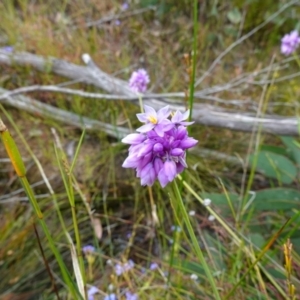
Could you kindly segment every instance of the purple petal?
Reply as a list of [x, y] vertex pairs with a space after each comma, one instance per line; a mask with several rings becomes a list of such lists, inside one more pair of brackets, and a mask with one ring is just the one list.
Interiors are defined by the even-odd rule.
[[151, 152], [153, 148], [153, 144], [151, 143], [146, 143], [140, 150], [137, 155], [139, 157], [145, 156], [146, 155]]
[[163, 137], [164, 135], [165, 130], [164, 132], [164, 126], [159, 124], [160, 125], [156, 125], [154, 128], [155, 133], [156, 132], [158, 136]]
[[159, 125], [163, 127], [163, 131], [165, 132], [169, 131], [174, 128], [174, 123], [173, 123], [169, 120], [167, 119], [163, 119], [165, 120], [159, 121], [157, 126], [159, 126]]
[[164, 167], [165, 173], [167, 177], [170, 182], [175, 178], [177, 174], [176, 171], [176, 165], [174, 161], [167, 161], [164, 163]]
[[178, 156], [182, 155], [184, 151], [180, 148], [175, 148], [171, 150], [170, 153], [172, 156]]
[[154, 167], [156, 175], [158, 175], [161, 170], [163, 169], [164, 165], [161, 159], [157, 157], [156, 159], [155, 157], [154, 163]]
[[123, 168], [136, 168], [140, 163], [141, 159], [139, 158], [135, 155], [132, 155], [128, 156], [125, 160], [122, 165]]
[[176, 141], [172, 142], [170, 146], [172, 149], [177, 148], [178, 148], [181, 142], [180, 140], [174, 140]]
[[190, 110], [187, 110], [182, 116], [182, 117], [181, 121], [186, 120], [188, 119], [190, 114]]
[[167, 185], [169, 181], [165, 173], [164, 169], [165, 168], [161, 169], [158, 175], [158, 179], [160, 183], [163, 188]]
[[122, 142], [126, 144], [133, 144], [133, 145], [142, 143], [146, 138], [145, 136], [141, 134], [133, 133], [134, 134], [130, 134], [126, 136], [126, 137], [122, 139]]
[[177, 132], [176, 136], [178, 140], [182, 140], [186, 137], [188, 133], [186, 127], [182, 126], [179, 126], [177, 130]]
[[156, 176], [153, 164], [150, 161], [150, 163], [146, 165], [143, 169], [140, 174], [141, 181], [141, 185], [145, 185], [152, 186], [155, 180], [156, 180]]
[[180, 148], [185, 149], [191, 148], [195, 146], [198, 142], [198, 141], [193, 138], [187, 137], [186, 139], [182, 140], [180, 144]]
[[147, 124], [146, 124], [138, 128], [136, 131], [143, 133], [146, 133], [152, 130], [155, 126], [155, 124], [149, 123]]
[[146, 155], [139, 161], [137, 168], [137, 177], [140, 177], [140, 173], [143, 168], [151, 161], [152, 161], [153, 157], [152, 153], [150, 153]]
[[153, 147], [153, 151], [157, 152], [161, 152], [163, 149], [164, 148], [162, 144], [160, 143], [156, 143]]
[[171, 120], [173, 123], [178, 123], [182, 120], [182, 116], [181, 112], [177, 110], [173, 116]]
[[169, 117], [170, 113], [170, 111], [169, 106], [166, 106], [164, 107], [159, 110], [158, 109], [157, 116], [157, 117], [159, 121], [165, 119], [167, 119]]
[[137, 117], [140, 122], [144, 123], [148, 122], [148, 115], [145, 113], [140, 113], [136, 114]]
[[146, 105], [144, 105], [144, 109], [146, 114], [148, 115], [152, 115], [157, 116], [157, 114], [155, 110], [155, 109], [150, 106]]
[[177, 174], [181, 173], [185, 168], [181, 163], [177, 163], [176, 166]]

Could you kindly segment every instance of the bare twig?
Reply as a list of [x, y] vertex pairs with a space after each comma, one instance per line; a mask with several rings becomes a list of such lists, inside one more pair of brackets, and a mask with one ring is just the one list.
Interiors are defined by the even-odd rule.
[[[5, 99], [2, 99], [2, 102], [18, 108], [32, 113], [37, 114], [43, 117], [49, 117], [55, 120], [81, 128], [84, 127], [91, 130], [100, 130], [105, 132], [109, 135], [116, 138], [122, 138], [131, 132], [126, 128], [118, 127], [95, 120], [80, 116], [74, 113], [68, 112], [61, 109], [56, 108], [25, 96], [19, 95], [20, 96], [9, 97]], [[0, 88], [0, 93], [7, 92], [6, 90]]]
[[[156, 7], [154, 6], [147, 6], [149, 7], [134, 10], [132, 11], [122, 12], [118, 14], [113, 15], [104, 17], [98, 20], [94, 21], [86, 22], [84, 25], [84, 27], [95, 27], [93, 26], [99, 27], [103, 26], [105, 24], [113, 21], [131, 17], [135, 15], [143, 14], [144, 13], [152, 10], [156, 10]], [[75, 26], [71, 29], [75, 29], [80, 27], [82, 26]]]
[[[104, 100], [121, 100], [119, 99], [130, 101], [138, 101], [138, 96], [111, 95], [107, 94], [96, 93], [86, 92], [82, 90], [73, 89], [69, 88], [64, 88], [59, 86], [51, 85], [34, 85], [32, 86], [23, 87], [10, 91], [8, 91], [0, 96], [0, 100], [13, 96], [20, 94], [32, 92], [37, 91], [44, 91], [60, 93], [75, 95], [87, 98], [99, 99]], [[199, 94], [194, 98], [199, 98], [207, 100], [214, 102], [221, 103], [225, 105], [231, 105], [242, 106], [246, 104], [255, 104], [250, 100], [242, 100], [238, 99], [234, 100], [227, 100], [212, 96], [203, 94], [204, 95]], [[161, 98], [172, 97], [181, 98], [185, 98], [185, 93], [177, 93], [152, 94], [144, 94], [142, 99]]]

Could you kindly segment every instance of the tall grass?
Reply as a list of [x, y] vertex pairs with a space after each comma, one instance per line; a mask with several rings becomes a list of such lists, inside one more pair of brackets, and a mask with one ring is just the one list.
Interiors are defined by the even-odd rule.
[[[8, 108], [2, 109], [1, 135], [3, 142], [1, 157], [9, 157], [14, 171], [6, 165], [1, 167], [0, 180], [6, 182], [0, 200], [0, 274], [5, 274], [0, 284], [0, 297], [25, 296], [28, 292], [33, 297], [47, 299], [86, 299], [92, 285], [98, 289], [93, 299], [102, 299], [114, 293], [120, 299], [127, 299], [126, 293], [136, 294], [142, 299], [296, 299], [299, 285], [297, 270], [299, 263], [299, 239], [297, 235], [299, 212], [295, 198], [284, 202], [295, 206], [288, 210], [274, 204], [271, 210], [258, 209], [255, 197], [262, 186], [275, 189], [281, 182], [258, 174], [255, 162], [246, 167], [247, 155], [254, 152], [257, 156], [264, 145], [283, 146], [278, 138], [264, 135], [259, 131], [250, 135], [192, 125], [191, 130], [202, 146], [221, 151], [230, 155], [238, 153], [244, 168], [231, 166], [216, 159], [204, 159], [189, 152], [188, 159], [189, 169], [167, 189], [163, 189], [157, 184], [150, 190], [140, 186], [133, 172], [120, 169], [127, 151], [118, 139], [112, 139], [99, 132], [79, 131], [73, 128]], [[159, 13], [151, 10], [145, 14], [121, 18], [121, 26], [115, 26], [113, 20], [102, 27], [89, 29], [83, 26], [87, 19], [122, 11], [118, 1], [92, 1], [90, 6], [81, 1], [50, 4], [25, 1], [14, 3], [7, 1], [0, 4], [1, 29], [6, 35], [6, 43], [15, 45], [16, 51], [23, 49], [78, 62], [81, 54], [88, 52], [103, 69], [112, 73], [119, 69], [117, 76], [128, 79], [130, 72], [141, 66], [147, 68], [151, 75], [152, 88], [158, 91], [173, 90], [188, 90], [188, 103], [191, 121], [194, 103], [195, 78], [200, 77], [220, 51], [238, 39], [236, 32], [248, 31], [241, 23], [233, 25], [227, 15], [239, 9], [248, 26], [252, 23], [247, 14], [256, 4], [247, 8], [243, 1], [226, 2], [225, 8], [194, 0], [183, 4], [175, 1], [165, 1], [164, 6], [157, 2]], [[133, 116], [139, 109], [127, 102], [96, 101], [44, 93], [35, 93], [30, 95], [46, 102], [108, 123], [136, 128]], [[247, 59], [242, 71], [246, 72], [270, 63], [270, 54], [275, 50], [274, 45], [266, 43], [259, 48], [261, 36], [266, 36], [271, 28], [266, 28], [250, 41], [228, 55], [201, 84], [205, 87], [231, 81], [233, 73], [241, 71], [235, 65], [240, 58]], [[230, 90], [219, 97], [252, 97], [263, 115], [279, 94], [288, 102], [299, 94], [297, 84], [274, 83], [264, 86], [262, 94], [258, 87], [249, 88], [246, 95], [240, 90]], [[50, 71], [38, 73], [29, 68], [3, 67], [1, 84], [9, 89], [31, 83], [52, 84], [62, 83], [63, 79], [53, 76]], [[25, 192], [30, 205], [19, 206], [11, 200], [16, 194]], [[136, 265], [117, 277], [115, 265], [125, 266], [131, 258]], [[82, 245], [95, 245], [95, 251], [89, 256], [82, 253]], [[272, 37], [280, 35], [287, 22], [280, 28], [274, 19]], [[289, 20], [293, 15], [293, 6], [280, 16]], [[78, 88], [94, 91], [94, 87], [87, 87], [80, 83], [71, 83]], [[183, 53], [188, 53], [188, 72], [182, 60]], [[192, 18], [186, 8], [188, 4], [193, 5]], [[293, 190], [298, 184], [297, 178], [288, 188]], [[269, 78], [275, 78], [281, 70], [270, 74]], [[143, 7], [149, 6], [148, 1], [140, 1]], [[43, 185], [35, 186], [42, 176]], [[284, 113], [295, 113], [286, 107]], [[279, 8], [270, 6], [270, 13]], [[40, 241], [42, 253], [35, 241]], [[211, 196], [211, 204], [204, 199]], [[15, 181], [15, 173], [21, 184]], [[32, 223], [37, 227], [35, 235]], [[256, 48], [252, 52], [252, 42]], [[156, 267], [150, 268], [155, 261]]]

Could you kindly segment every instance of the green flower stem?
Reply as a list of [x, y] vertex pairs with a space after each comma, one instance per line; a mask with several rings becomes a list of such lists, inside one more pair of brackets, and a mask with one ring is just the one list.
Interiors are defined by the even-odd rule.
[[[188, 120], [191, 121], [192, 117], [194, 98], [195, 79], [196, 69], [197, 56], [198, 42], [198, 13], [198, 0], [194, 0], [193, 15], [193, 41], [192, 62], [192, 73], [190, 77], [189, 99], [189, 106], [190, 112]], [[189, 129], [188, 127], [188, 132], [190, 132]]]
[[138, 96], [140, 108], [141, 113], [144, 113], [143, 103], [142, 96], [141, 94], [138, 94]]
[[[210, 283], [214, 294], [215, 300], [221, 300], [216, 284], [208, 265], [206, 261], [199, 245], [199, 241], [198, 241], [193, 229], [190, 221], [189, 216], [185, 208], [181, 195], [180, 191], [177, 184], [175, 180], [174, 180], [172, 184], [173, 189], [175, 196], [175, 198], [171, 197], [172, 204], [174, 208], [178, 206], [179, 210], [182, 214], [183, 220], [186, 226], [191, 239], [198, 258], [203, 267], [203, 268], [208, 279]], [[173, 212], [176, 214], [176, 210]], [[179, 215], [177, 218], [180, 219]]]

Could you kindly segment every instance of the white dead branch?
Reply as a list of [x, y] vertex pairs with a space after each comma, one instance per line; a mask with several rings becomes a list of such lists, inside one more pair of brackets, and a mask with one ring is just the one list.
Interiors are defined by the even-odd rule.
[[[50, 57], [46, 58], [28, 53], [15, 53], [11, 54], [0, 50], [0, 63], [10, 65], [30, 66], [38, 70], [50, 72], [74, 80], [94, 85], [110, 94], [107, 95], [83, 92], [55, 86], [41, 86], [25, 87], [12, 91], [0, 90], [1, 94], [0, 101], [7, 103], [25, 110], [38, 113], [71, 124], [82, 124], [89, 128], [93, 128], [103, 130], [109, 135], [116, 136], [116, 128], [112, 125], [106, 124], [67, 112], [65, 112], [56, 108], [17, 94], [37, 90], [46, 90], [56, 92], [72, 93], [86, 97], [93, 97], [111, 100], [116, 99], [122, 99], [131, 101], [138, 104], [137, 95], [131, 91], [126, 81], [114, 77], [104, 72], [96, 66], [92, 59], [86, 60], [88, 66], [81, 66], [62, 60]], [[295, 117], [284, 117], [273, 115], [265, 115], [259, 119], [254, 114], [234, 111], [221, 108], [206, 104], [198, 104], [196, 103], [193, 110], [193, 118], [197, 123], [208, 126], [214, 126], [234, 130], [250, 132], [261, 127], [262, 131], [278, 135], [298, 135], [298, 119]], [[166, 94], [162, 96], [145, 94], [144, 99], [144, 103], [152, 106], [157, 109], [169, 104], [174, 111], [175, 109], [185, 110], [185, 104], [181, 99], [175, 101], [167, 96], [179, 97], [184, 97], [184, 93], [174, 93], [178, 95]], [[213, 97], [211, 94], [238, 86], [247, 82], [249, 85], [249, 78], [254, 78], [256, 74], [244, 74], [234, 79], [230, 83], [195, 92], [195, 96], [201, 98], [207, 96]], [[118, 137], [121, 137], [129, 131], [124, 128], [118, 127]], [[271, 70], [266, 68], [257, 73], [265, 74]], [[266, 84], [265, 80], [256, 80], [255, 84]], [[283, 64], [277, 66], [283, 68]], [[233, 100], [233, 104], [239, 101]], [[216, 100], [223, 100], [216, 97]]]

